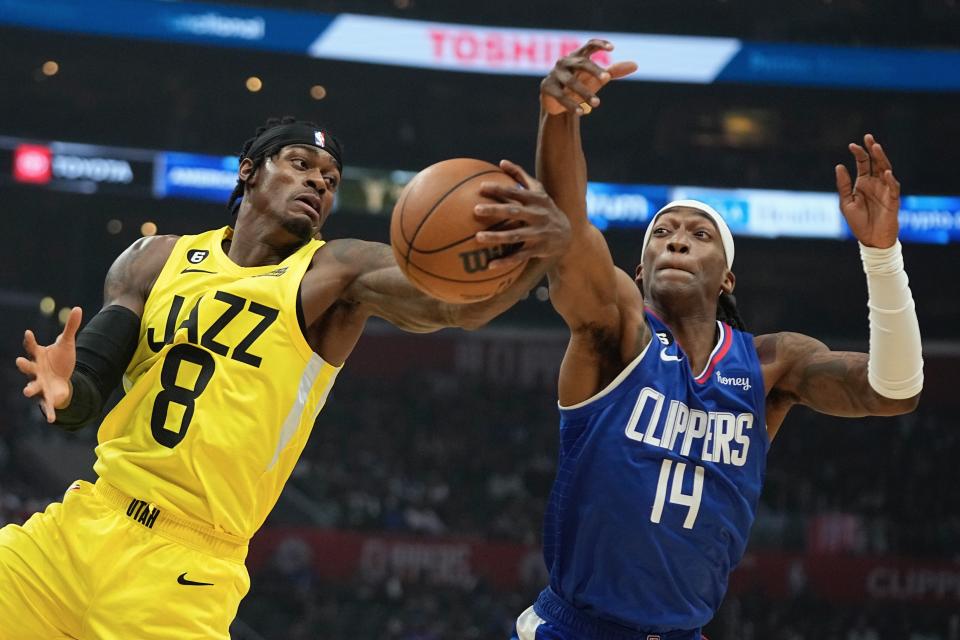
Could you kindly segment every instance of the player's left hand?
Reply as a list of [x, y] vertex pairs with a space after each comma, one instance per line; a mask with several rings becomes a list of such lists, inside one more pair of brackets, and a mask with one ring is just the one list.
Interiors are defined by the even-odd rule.
[[76, 335], [82, 319], [82, 311], [80, 307], [72, 307], [63, 331], [52, 345], [40, 345], [32, 330], [25, 331], [23, 344], [27, 357], [16, 357], [16, 367], [30, 379], [22, 393], [27, 397], [36, 397], [48, 422], [53, 423], [56, 419], [56, 411], [69, 405], [72, 395], [72, 387], [70, 379], [75, 367], [76, 359]]
[[611, 80], [622, 78], [635, 72], [639, 66], [633, 61], [618, 62], [604, 68], [592, 60], [591, 56], [600, 51], [612, 52], [614, 45], [608, 41], [600, 39], [591, 39], [584, 45], [569, 54], [558, 59], [552, 69], [541, 83], [540, 93], [542, 108], [550, 114], [557, 115], [568, 111], [580, 115], [587, 115], [601, 104], [597, 92]]
[[549, 258], [562, 255], [570, 244], [570, 225], [567, 217], [546, 192], [542, 184], [519, 166], [507, 160], [501, 160], [500, 168], [516, 181], [517, 185], [512, 187], [494, 183], [483, 183], [480, 192], [484, 196], [497, 200], [499, 204], [482, 204], [475, 207], [475, 217], [480, 221], [491, 225], [501, 222], [503, 230], [478, 232], [475, 237], [478, 243], [485, 246], [506, 245], [520, 245], [519, 249], [509, 255], [489, 261], [488, 269], [503, 270], [513, 268], [531, 258]]
[[900, 184], [894, 177], [891, 164], [884, 151], [870, 133], [864, 136], [864, 148], [854, 143], [848, 144], [856, 162], [857, 174], [854, 184], [846, 167], [841, 164], [835, 167], [837, 189], [840, 200], [840, 208], [854, 236], [864, 245], [877, 248], [887, 248], [895, 244], [899, 230], [898, 217], [900, 206]]

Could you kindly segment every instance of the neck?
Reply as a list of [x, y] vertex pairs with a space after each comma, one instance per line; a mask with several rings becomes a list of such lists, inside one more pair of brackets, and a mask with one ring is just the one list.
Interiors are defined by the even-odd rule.
[[666, 305], [663, 300], [649, 299], [647, 305], [669, 328], [674, 338], [688, 359], [691, 369], [695, 374], [705, 367], [717, 340], [717, 311], [716, 302], [708, 304], [702, 300], [681, 302], [672, 300]]
[[232, 237], [224, 242], [224, 251], [233, 262], [242, 267], [251, 267], [278, 264], [298, 250], [304, 243], [282, 228], [267, 225], [266, 216], [252, 216], [241, 210], [238, 214], [236, 223]]

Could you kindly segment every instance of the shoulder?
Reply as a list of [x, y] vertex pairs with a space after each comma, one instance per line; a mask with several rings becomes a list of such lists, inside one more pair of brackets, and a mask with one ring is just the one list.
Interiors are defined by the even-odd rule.
[[104, 287], [105, 304], [122, 304], [140, 313], [142, 309], [142, 305], [160, 274], [179, 237], [173, 234], [140, 238], [127, 248], [114, 262], [108, 271]]
[[181, 236], [177, 235], [168, 234], [163, 235], [144, 237], [138, 239], [124, 252], [134, 254], [140, 259], [144, 259], [161, 257], [165, 260], [171, 253], [174, 247]]
[[621, 302], [621, 306], [625, 306], [629, 309], [643, 316], [643, 298], [639, 287], [636, 282], [627, 272], [622, 269], [615, 267], [614, 272], [618, 300]]
[[792, 332], [779, 332], [754, 336], [754, 346], [762, 365], [790, 364], [807, 355], [829, 349], [826, 345], [819, 340], [803, 334]]
[[396, 265], [392, 250], [389, 245], [380, 243], [355, 239], [336, 239], [325, 243], [323, 247], [314, 254], [313, 265], [326, 264], [339, 267], [356, 275], [361, 275], [366, 272]]
[[111, 274], [126, 275], [149, 275], [155, 277], [159, 273], [180, 237], [175, 235], [160, 235], [140, 238], [130, 245], [116, 260], [110, 270]]
[[[786, 389], [794, 390], [800, 375], [807, 363], [811, 362], [812, 358], [830, 350], [823, 342], [803, 334], [792, 332], [780, 332], [754, 336], [754, 344], [762, 371], [767, 394], [775, 399], [779, 393]], [[790, 393], [791, 401], [795, 400], [795, 394]]]

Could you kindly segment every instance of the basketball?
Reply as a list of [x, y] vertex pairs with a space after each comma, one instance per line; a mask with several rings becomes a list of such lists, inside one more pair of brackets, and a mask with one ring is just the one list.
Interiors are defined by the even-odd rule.
[[434, 164], [419, 172], [404, 188], [393, 210], [390, 233], [391, 245], [399, 267], [413, 284], [431, 296], [451, 303], [469, 303], [487, 299], [508, 287], [523, 272], [524, 262], [502, 272], [488, 270], [489, 261], [516, 251], [521, 245], [481, 245], [473, 238], [478, 231], [507, 229], [506, 221], [491, 224], [477, 220], [473, 214], [476, 204], [497, 203], [493, 199], [480, 195], [480, 187], [486, 181], [512, 186], [517, 183], [496, 165], [478, 159], [456, 158]]

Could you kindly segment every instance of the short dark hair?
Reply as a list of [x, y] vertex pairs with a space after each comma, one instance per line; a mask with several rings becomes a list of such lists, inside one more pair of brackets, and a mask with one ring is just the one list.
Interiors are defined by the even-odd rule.
[[[263, 126], [258, 127], [254, 135], [245, 142], [239, 157], [241, 161], [249, 157], [253, 163], [250, 175], [252, 177], [260, 167], [266, 158], [276, 155], [283, 146], [282, 142], [267, 146], [251, 157], [247, 155], [253, 144], [264, 132], [278, 126], [297, 123], [304, 124], [317, 129], [321, 128], [313, 122], [300, 120], [292, 116], [284, 116], [279, 118], [275, 117], [268, 118]], [[238, 177], [236, 185], [231, 193], [227, 204], [227, 208], [231, 215], [236, 215], [245, 192], [246, 182]]]

